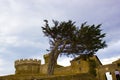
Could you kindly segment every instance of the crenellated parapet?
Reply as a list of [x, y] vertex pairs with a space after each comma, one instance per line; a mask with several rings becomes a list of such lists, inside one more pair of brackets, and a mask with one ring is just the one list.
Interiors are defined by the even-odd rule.
[[20, 59], [15, 61], [15, 66], [25, 64], [41, 64], [41, 60], [33, 59]]
[[21, 60], [16, 60], [15, 63], [15, 69], [16, 69], [15, 73], [18, 74], [39, 74], [40, 72], [40, 70], [41, 60], [33, 59], [19, 59]]

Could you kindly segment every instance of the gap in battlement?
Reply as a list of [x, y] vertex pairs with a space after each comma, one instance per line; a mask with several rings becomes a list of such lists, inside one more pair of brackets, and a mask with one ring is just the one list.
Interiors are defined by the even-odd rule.
[[[66, 66], [70, 66], [72, 64], [70, 62], [73, 58], [65, 56], [59, 56], [58, 60], [57, 61], [58, 65]], [[63, 62], [64, 62], [64, 63], [63, 64]]]

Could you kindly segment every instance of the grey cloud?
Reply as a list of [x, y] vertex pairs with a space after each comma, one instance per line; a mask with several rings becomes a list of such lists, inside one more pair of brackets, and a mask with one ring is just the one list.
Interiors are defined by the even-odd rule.
[[[6, 62], [6, 60], [9, 60], [10, 62], [11, 63], [18, 58], [26, 57], [37, 57], [40, 53], [40, 57], [42, 53], [47, 53], [45, 50], [49, 48], [48, 41], [48, 39], [44, 37], [43, 33], [42, 32], [41, 26], [45, 25], [44, 24], [43, 20], [47, 18], [50, 22], [51, 25], [51, 19], [60, 20], [58, 21], [68, 20], [70, 19], [77, 22], [75, 24], [79, 26], [82, 22], [88, 21], [88, 24], [98, 24], [102, 23], [102, 28], [105, 33], [107, 33], [105, 40], [106, 40], [108, 44], [108, 48], [106, 48], [102, 51], [98, 52], [98, 56], [102, 59], [103, 58], [108, 58], [112, 57], [113, 54], [115, 57], [119, 55], [119, 45], [116, 44], [119, 44], [120, 36], [119, 38], [120, 32], [119, 33], [120, 27], [119, 29], [120, 18], [119, 20], [120, 13], [119, 9], [120, 5], [119, 6], [120, 1], [118, 0], [111, 0], [107, 1], [103, 0], [82, 0], [84, 1], [76, 0], [70, 0], [72, 1], [66, 0], [59, 0], [61, 1], [53, 0], [5, 0], [0, 0], [0, 49], [0, 58], [5, 60], [2, 61]], [[6, 65], [0, 66], [3, 70], [3, 68]], [[112, 43], [111, 42], [117, 42], [115, 43], [110, 44]], [[12, 66], [14, 65], [9, 64]]]
[[107, 58], [120, 56], [120, 51], [119, 47], [120, 43], [120, 40], [116, 41], [114, 41], [109, 43], [107, 48], [103, 49], [104, 50], [99, 50], [97, 54], [98, 54], [98, 55], [101, 59], [104, 58], [102, 59]]

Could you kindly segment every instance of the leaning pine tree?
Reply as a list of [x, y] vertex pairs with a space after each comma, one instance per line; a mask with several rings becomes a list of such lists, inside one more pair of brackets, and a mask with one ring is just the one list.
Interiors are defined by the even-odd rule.
[[83, 23], [80, 27], [76, 27], [75, 22], [70, 21], [70, 20], [66, 22], [65, 21], [58, 23], [60, 22], [56, 21], [53, 20], [54, 25], [51, 28], [49, 25], [47, 20], [44, 20], [46, 23], [44, 27], [42, 27], [43, 31], [44, 34], [49, 38], [50, 48], [49, 53], [50, 59], [48, 65], [48, 75], [53, 75], [54, 73], [54, 68], [57, 61], [57, 59], [60, 54], [69, 55], [79, 55], [83, 54], [92, 55], [96, 53], [99, 49], [106, 47], [106, 44], [104, 40], [103, 42], [103, 39], [105, 36], [104, 32], [102, 35], [101, 31], [102, 31], [100, 28], [101, 25], [96, 25], [98, 26], [92, 25], [86, 25], [86, 23]]

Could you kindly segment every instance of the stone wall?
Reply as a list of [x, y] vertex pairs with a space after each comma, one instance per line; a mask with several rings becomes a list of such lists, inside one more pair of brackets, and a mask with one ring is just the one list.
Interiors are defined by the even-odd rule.
[[12, 75], [1, 77], [0, 76], [0, 80], [97, 80], [95, 77], [90, 74], [84, 73], [86, 74], [79, 74], [65, 75], [60, 75], [46, 76], [32, 75], [23, 75], [25, 76], [21, 75]]
[[75, 61], [71, 61], [71, 65], [66, 67], [55, 68], [55, 73], [54, 71], [55, 75], [66, 75], [71, 74], [84, 73], [88, 73], [89, 71], [89, 65], [88, 61], [84, 60], [77, 60]]
[[[15, 62], [15, 66], [16, 72], [15, 70], [15, 75], [11, 76], [0, 77], [0, 80], [4, 79], [3, 80], [9, 79], [7, 80], [32, 80], [32, 77], [37, 78], [37, 80], [82, 80], [80, 79], [84, 80], [82, 79], [87, 80], [94, 80], [91, 78], [87, 79], [79, 77], [79, 76], [76, 75], [79, 74], [89, 74], [90, 67], [89, 60], [85, 60], [80, 58], [79, 59], [75, 59], [71, 61], [71, 65], [66, 67], [61, 66], [56, 64], [54, 74], [53, 76], [55, 77], [47, 77], [47, 71], [48, 67], [49, 55], [45, 55], [44, 57], [45, 61], [45, 64], [41, 64], [41, 61], [36, 59], [24, 59], [16, 60]], [[96, 68], [97, 72], [98, 73], [102, 75], [99, 75], [100, 78], [101, 76], [101, 80], [103, 80], [105, 79], [102, 79], [103, 75], [101, 74], [102, 72], [100, 71], [104, 71], [103, 65], [100, 69], [100, 66], [97, 70]], [[95, 57], [97, 56], [92, 56], [94, 57], [89, 58], [95, 60], [97, 63], [97, 65], [101, 66], [101, 65], [100, 61]], [[77, 76], [77, 78], [75, 77], [73, 76]], [[92, 76], [90, 75], [91, 76], [86, 76], [88, 77]], [[97, 77], [98, 79], [98, 75]]]
[[101, 80], [106, 80], [105, 74], [106, 72], [110, 72], [112, 76], [112, 80], [116, 80], [115, 73], [114, 73], [116, 68], [117, 69], [120, 71], [120, 67], [119, 63], [120, 65], [120, 60], [118, 60], [112, 63], [113, 64], [102, 65], [97, 68], [97, 74], [98, 72], [97, 77]]
[[76, 73], [88, 73], [89, 69], [89, 65], [88, 61], [80, 59], [80, 60], [75, 61], [71, 61], [71, 67], [73, 71], [71, 72]]
[[64, 75], [73, 74], [73, 72], [71, 71], [73, 71], [71, 67], [69, 66], [67, 67], [55, 68], [54, 74], [57, 75]]
[[19, 59], [21, 60], [16, 60], [15, 63], [15, 70], [16, 68], [15, 74], [36, 74], [40, 73], [40, 69], [41, 61], [36, 59]]
[[[24, 59], [16, 60], [15, 62], [15, 66], [16, 72], [14, 73], [19, 74], [42, 74], [40, 75], [44, 74], [47, 74], [48, 65], [49, 55], [44, 55], [45, 63], [46, 64], [41, 64], [41, 61], [36, 59], [26, 59], [22, 60]], [[77, 60], [73, 60], [71, 61], [71, 65], [67, 67], [64, 67], [56, 64], [55, 68], [55, 72], [53, 73], [58, 74], [69, 74], [84, 73], [88, 73], [89, 71], [89, 62], [87, 60], [79, 59]]]
[[45, 64], [44, 64], [40, 66], [40, 74], [44, 74], [42, 75], [47, 74], [48, 64], [49, 63]]

